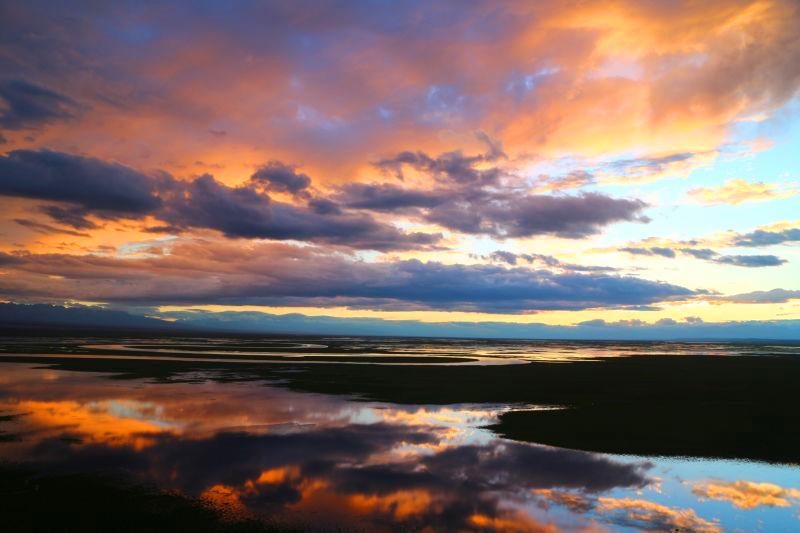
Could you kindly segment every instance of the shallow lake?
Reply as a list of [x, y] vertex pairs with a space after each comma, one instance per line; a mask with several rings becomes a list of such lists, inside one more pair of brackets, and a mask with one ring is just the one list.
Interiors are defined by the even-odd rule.
[[501, 413], [521, 406], [512, 404], [405, 405], [293, 390], [271, 381], [224, 379], [214, 370], [180, 373], [166, 380], [131, 377], [121, 380], [107, 373], [60, 370], [41, 363], [0, 362], [0, 460], [5, 464], [24, 464], [39, 476], [103, 474], [196, 498], [231, 520], [256, 519], [280, 528], [361, 530], [502, 531], [791, 531], [800, 529], [800, 467], [745, 461], [607, 455], [500, 439], [488, 427]]

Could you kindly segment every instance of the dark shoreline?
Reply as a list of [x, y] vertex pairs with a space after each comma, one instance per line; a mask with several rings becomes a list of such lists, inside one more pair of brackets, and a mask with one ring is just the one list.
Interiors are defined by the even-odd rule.
[[0, 493], [2, 526], [4, 531], [25, 532], [111, 532], [186, 531], [209, 533], [261, 533], [299, 531], [299, 529], [273, 525], [259, 519], [229, 516], [198, 498], [193, 498], [174, 492], [135, 482], [126, 476], [95, 473], [43, 474], [37, 471], [36, 465], [5, 463], [0, 460]]

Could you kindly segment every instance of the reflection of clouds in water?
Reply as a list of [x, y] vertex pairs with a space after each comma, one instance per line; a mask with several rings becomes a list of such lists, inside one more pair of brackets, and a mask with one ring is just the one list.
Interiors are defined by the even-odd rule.
[[[485, 427], [512, 406], [477, 404], [451, 405], [402, 405], [353, 401], [340, 397], [295, 392], [255, 382], [228, 383], [211, 381], [152, 383], [141, 380], [111, 380], [97, 374], [34, 369], [14, 364], [4, 365], [0, 385], [0, 414], [24, 414], [0, 423], [0, 430], [21, 435], [21, 441], [0, 443], [3, 459], [32, 461], [48, 472], [122, 471], [140, 480], [197, 497], [233, 516], [266, 516], [285, 525], [337, 524], [344, 528], [391, 529], [391, 524], [412, 528], [519, 531], [600, 530], [609, 528], [718, 530], [734, 517], [710, 505], [714, 501], [727, 501], [731, 510], [768, 510], [781, 527], [787, 518], [777, 512], [791, 513], [800, 500], [800, 491], [772, 475], [759, 478], [770, 483], [747, 482], [766, 470], [762, 468], [730, 482], [708, 477], [713, 474], [733, 480], [732, 471], [698, 469], [679, 476], [649, 462], [501, 440]], [[695, 505], [687, 506], [684, 497], [697, 498]]]
[[622, 498], [606, 498], [600, 497], [597, 503], [596, 510], [602, 514], [606, 514], [611, 522], [622, 526], [657, 531], [692, 531], [700, 533], [722, 533], [722, 528], [715, 522], [709, 521], [699, 517], [693, 509], [682, 509], [669, 507], [649, 500]]
[[437, 435], [424, 429], [380, 423], [315, 429], [301, 433], [275, 434], [221, 433], [208, 438], [186, 439], [166, 433], [159, 436], [143, 454], [133, 446], [113, 447], [103, 443], [74, 444], [55, 437], [39, 441], [26, 457], [57, 471], [81, 471], [101, 467], [121, 469], [168, 488], [203, 497], [230, 512], [293, 516], [304, 510], [323, 512], [330, 507], [349, 510], [358, 519], [384, 517], [448, 529], [467, 526], [474, 516], [507, 519], [510, 504], [526, 502], [526, 488], [564, 486], [583, 491], [606, 490], [617, 487], [639, 487], [646, 484], [645, 465], [619, 463], [594, 454], [499, 441], [487, 446], [467, 446], [449, 449], [434, 455], [405, 461], [371, 464], [370, 457], [402, 444], [437, 443]]
[[698, 516], [695, 510], [672, 507], [642, 498], [629, 498], [597, 497], [590, 494], [550, 489], [536, 489], [532, 491], [539, 499], [538, 504], [547, 510], [552, 505], [562, 506], [573, 512], [594, 517], [598, 520], [620, 526], [651, 531], [691, 531], [701, 533], [721, 533], [722, 529], [716, 520], [710, 521]]
[[583, 493], [646, 486], [648, 463], [623, 463], [595, 454], [503, 441], [476, 426], [492, 421], [503, 407], [449, 406], [394, 406], [351, 402], [327, 396], [295, 393], [258, 384], [188, 383], [150, 384], [137, 381], [120, 384], [94, 375], [65, 373], [56, 382], [42, 380], [42, 371], [12, 366], [16, 379], [3, 385], [3, 409], [24, 407], [28, 414], [19, 418], [17, 425], [30, 431], [15, 447], [17, 457], [40, 465], [50, 472], [124, 471], [141, 480], [201, 498], [232, 514], [268, 516], [294, 525], [315, 516], [329, 523], [380, 525], [392, 520], [411, 527], [498, 529], [536, 530], [542, 524], [525, 507], [532, 497], [531, 489], [566, 487]]
[[716, 480], [695, 483], [691, 491], [697, 496], [714, 500], [728, 501], [736, 508], [748, 510], [761, 506], [778, 507], [788, 507], [794, 505], [800, 505], [800, 490], [793, 488], [785, 488], [772, 483], [758, 483], [745, 480], [740, 480], [729, 482]]

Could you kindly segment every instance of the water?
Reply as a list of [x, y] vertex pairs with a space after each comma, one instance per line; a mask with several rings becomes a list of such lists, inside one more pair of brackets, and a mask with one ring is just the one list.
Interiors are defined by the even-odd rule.
[[669, 356], [709, 355], [728, 356], [765, 355], [800, 355], [800, 343], [738, 342], [626, 342], [604, 341], [543, 341], [354, 337], [269, 338], [249, 339], [219, 337], [215, 338], [191, 338], [115, 339], [115, 343], [106, 338], [70, 338], [54, 340], [43, 340], [35, 338], [16, 338], [0, 339], [0, 354], [19, 354], [21, 347], [45, 356], [51, 347], [58, 347], [58, 352], [95, 358], [117, 358], [146, 357], [153, 360], [172, 360], [177, 357], [193, 361], [236, 362], [252, 363], [257, 361], [294, 363], [335, 362], [346, 364], [363, 363], [400, 365], [409, 364], [463, 365], [518, 364], [530, 361], [561, 362], [599, 360], [610, 357], [665, 355]]
[[[230, 519], [253, 518], [288, 527], [378, 531], [386, 530], [479, 531], [800, 531], [800, 467], [746, 461], [627, 456], [593, 453], [501, 439], [488, 428], [506, 410], [521, 408], [518, 404], [403, 405], [389, 402], [358, 401], [352, 397], [289, 390], [280, 383], [252, 380], [221, 379], [216, 370], [193, 371], [163, 380], [136, 377], [120, 380], [108, 373], [60, 370], [41, 363], [0, 362], [0, 456], [3, 462], [32, 465], [43, 475], [107, 472], [201, 500]], [[525, 346], [475, 347], [464, 343], [447, 354], [524, 359]], [[383, 353], [374, 340], [363, 340], [351, 353]], [[416, 354], [429, 348], [398, 340], [401, 347]], [[558, 352], [552, 347], [541, 347], [534, 357]], [[67, 343], [71, 349], [89, 344], [83, 340]], [[612, 349], [601, 345], [593, 350], [593, 356]], [[320, 354], [319, 345], [299, 348]], [[549, 408], [527, 404], [526, 409]]]

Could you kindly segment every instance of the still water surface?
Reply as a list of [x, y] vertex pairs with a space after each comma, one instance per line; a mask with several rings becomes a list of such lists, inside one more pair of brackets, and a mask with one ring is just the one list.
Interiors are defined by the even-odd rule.
[[0, 427], [0, 449], [0, 460], [33, 464], [44, 474], [80, 472], [112, 472], [203, 500], [232, 517], [258, 517], [278, 525], [369, 530], [496, 531], [800, 531], [800, 467], [767, 463], [603, 455], [504, 440], [485, 429], [502, 411], [520, 406], [494, 405], [401, 405], [351, 400], [345, 397], [296, 392], [265, 382], [218, 382], [212, 373], [181, 376], [182, 380], [163, 383], [141, 379], [117, 380], [103, 374], [57, 370], [27, 363], [0, 363], [0, 415], [10, 415]]

